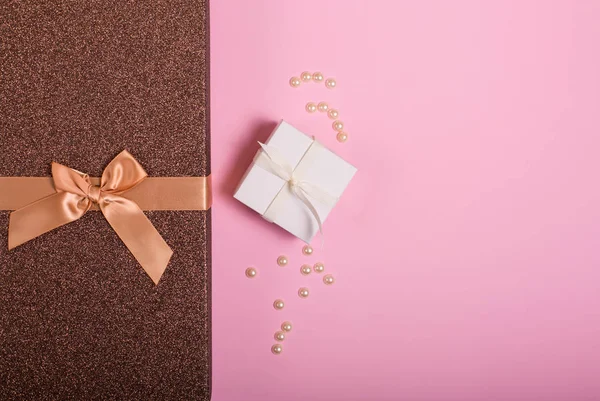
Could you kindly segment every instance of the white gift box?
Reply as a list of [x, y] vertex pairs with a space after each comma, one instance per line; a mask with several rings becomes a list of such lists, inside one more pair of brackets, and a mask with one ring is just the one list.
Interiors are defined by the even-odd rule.
[[282, 120], [266, 142], [258, 152], [235, 192], [234, 197], [263, 216], [267, 220], [273, 222], [307, 243], [311, 241], [335, 205], [357, 170], [356, 168], [309, 136]]

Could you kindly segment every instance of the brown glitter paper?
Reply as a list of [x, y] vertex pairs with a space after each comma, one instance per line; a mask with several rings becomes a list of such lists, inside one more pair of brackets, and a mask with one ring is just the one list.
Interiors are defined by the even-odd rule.
[[[205, 176], [210, 174], [208, 84], [208, 0], [83, 1], [0, 0], [0, 176], [49, 176], [51, 160], [95, 176], [123, 149], [129, 150], [151, 176]], [[89, 212], [78, 221], [56, 229], [7, 253], [8, 211], [0, 211], [0, 399], [46, 400], [81, 399], [195, 399], [210, 399], [210, 211], [159, 211], [145, 213], [175, 253], [159, 285], [155, 286], [98, 211]]]

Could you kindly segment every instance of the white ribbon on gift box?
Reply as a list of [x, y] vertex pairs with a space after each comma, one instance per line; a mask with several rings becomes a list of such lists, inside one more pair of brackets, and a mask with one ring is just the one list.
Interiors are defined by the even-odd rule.
[[[304, 204], [316, 220], [321, 234], [323, 235], [322, 221], [315, 207], [308, 198], [309, 197], [328, 206], [333, 207], [338, 199], [317, 186], [301, 178], [294, 175], [297, 166], [301, 164], [303, 157], [298, 163], [296, 167], [292, 167], [286, 159], [277, 148], [258, 142], [262, 148], [262, 150], [266, 157], [258, 157], [255, 164], [285, 181], [289, 187], [291, 192]], [[262, 216], [268, 221], [274, 222], [277, 211], [273, 204], [282, 191], [280, 190]], [[312, 143], [307, 150], [304, 155], [306, 155], [312, 146], [323, 146], [313, 139]]]

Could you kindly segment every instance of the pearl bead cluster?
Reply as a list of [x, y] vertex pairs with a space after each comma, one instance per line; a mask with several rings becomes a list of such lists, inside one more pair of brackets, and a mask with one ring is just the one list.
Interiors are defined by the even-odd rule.
[[[338, 120], [339, 114], [339, 110], [329, 107], [328, 103], [322, 101], [318, 103], [310, 102], [306, 104], [305, 108], [308, 113], [314, 113], [318, 111], [322, 113], [326, 113], [330, 119], [335, 120], [332, 124], [332, 128], [337, 132], [336, 137], [338, 141], [342, 143], [347, 141], [348, 137], [347, 133], [343, 131], [344, 125], [342, 121]], [[300, 78], [296, 77], [292, 77], [289, 84], [293, 87], [297, 87], [303, 82], [311, 81], [319, 82], [323, 80], [323, 75], [319, 72], [311, 74], [310, 72], [303, 72]], [[326, 87], [331, 89], [335, 88], [337, 84], [334, 78], [329, 78], [325, 81]]]
[[322, 113], [327, 113], [327, 115], [330, 119], [335, 120], [332, 124], [332, 127], [337, 133], [336, 137], [338, 141], [343, 143], [347, 141], [348, 137], [347, 133], [343, 131], [344, 127], [344, 123], [338, 119], [339, 115], [339, 110], [332, 108], [331, 109], [327, 103], [322, 101], [317, 104], [313, 102], [308, 102], [305, 107], [307, 112], [312, 113], [318, 111]]
[[[309, 275], [313, 271], [318, 274], [323, 273], [325, 269], [325, 265], [321, 262], [316, 262], [312, 267], [307, 264], [302, 265], [300, 269], [301, 274], [305, 276]], [[305, 245], [302, 249], [302, 253], [307, 256], [313, 255], [314, 249], [309, 245]], [[329, 285], [333, 284], [335, 281], [334, 277], [330, 274], [328, 274], [323, 277], [324, 284]], [[308, 288], [299, 288], [299, 296], [303, 298], [308, 297], [309, 293]]]
[[[348, 134], [343, 131], [344, 126], [343, 122], [337, 120], [339, 115], [339, 111], [335, 109], [330, 109], [328, 104], [322, 101], [318, 103], [308, 102], [305, 107], [306, 111], [310, 113], [314, 113], [317, 111], [327, 114], [331, 119], [335, 120], [332, 125], [333, 128], [336, 133], [336, 139], [341, 143], [346, 142], [348, 138]], [[325, 86], [330, 89], [334, 89], [337, 85], [335, 78], [327, 78], [326, 80], [321, 72], [316, 72], [312, 73], [305, 70], [299, 77], [295, 76], [290, 79], [290, 86], [294, 87], [299, 87], [302, 83], [311, 81], [319, 83], [325, 80]]]
[[325, 81], [325, 86], [330, 89], [334, 89], [336, 87], [337, 83], [334, 78], [329, 78], [325, 79], [323, 74], [321, 72], [317, 72], [311, 73], [307, 71], [303, 71], [300, 77], [295, 76], [291, 77], [289, 82], [291, 86], [295, 88], [300, 86], [302, 82], [308, 82], [312, 81], [318, 83]]
[[[271, 346], [271, 352], [275, 355], [280, 355], [283, 351], [283, 346], [281, 343], [286, 339], [287, 335], [292, 329], [292, 324], [288, 321], [284, 321], [281, 325], [280, 330], [276, 331], [272, 337], [278, 342]], [[326, 266], [321, 262], [317, 262], [312, 267], [308, 264], [303, 264], [300, 269], [302, 275], [307, 276], [313, 272], [319, 274], [324, 272]], [[257, 277], [258, 273], [257, 269], [253, 267], [248, 267], [245, 271], [246, 277], [252, 279]], [[305, 287], [300, 287], [297, 292], [299, 297], [302, 299], [308, 298], [310, 294], [309, 288]], [[281, 267], [286, 267], [289, 263], [288, 257], [284, 255], [280, 255], [277, 259], [277, 265]], [[280, 299], [276, 299], [273, 303], [273, 308], [276, 310], [283, 310], [285, 306], [284, 300]], [[302, 254], [306, 256], [312, 256], [315, 250], [309, 245], [304, 245], [302, 249]], [[332, 285], [335, 281], [334, 277], [330, 274], [326, 274], [323, 278], [323, 283], [327, 285]]]
[[[284, 321], [280, 326], [281, 330], [277, 331], [274, 335], [274, 339], [279, 342], [283, 342], [287, 335], [287, 333], [291, 332], [292, 328], [292, 323], [288, 321]], [[271, 352], [276, 355], [280, 355], [283, 351], [283, 347], [280, 343], [275, 343], [271, 348]]]

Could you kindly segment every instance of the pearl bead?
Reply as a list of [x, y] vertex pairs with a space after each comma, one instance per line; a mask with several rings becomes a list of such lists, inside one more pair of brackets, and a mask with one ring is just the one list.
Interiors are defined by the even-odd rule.
[[325, 267], [323, 263], [319, 262], [313, 266], [313, 270], [317, 273], [322, 273], [324, 271]]
[[286, 321], [282, 323], [281, 328], [284, 332], [290, 332], [292, 330], [292, 326], [291, 322], [287, 321]]
[[279, 331], [275, 333], [274, 337], [276, 341], [284, 341], [285, 339], [285, 333], [283, 331]]
[[288, 263], [288, 261], [287, 257], [282, 255], [283, 256], [279, 256], [277, 260], [277, 264], [282, 267], [287, 265]]
[[309, 245], [305, 245], [302, 249], [303, 254], [309, 256], [307, 255], [311, 255], [313, 252], [313, 248]]
[[308, 265], [303, 265], [300, 270], [302, 275], [309, 275], [312, 271], [311, 267]]
[[291, 87], [298, 87], [301, 83], [301, 82], [300, 78], [296, 77], [292, 77], [289, 82]]
[[311, 80], [312, 78], [312, 74], [309, 72], [306, 71], [301, 74], [301, 80], [306, 82]]
[[310, 113], [313, 113], [317, 111], [317, 105], [311, 102], [310, 102], [306, 104], [306, 111]]
[[315, 82], [322, 82], [324, 78], [322, 73], [318, 72], [314, 72], [316, 73], [313, 73], [312, 78]]
[[256, 277], [257, 273], [257, 271], [255, 268], [251, 267], [250, 267], [246, 269], [245, 274], [248, 278], [252, 278]]
[[332, 126], [334, 130], [338, 131], [338, 132], [343, 130], [344, 126], [343, 122], [337, 120], [333, 122]]
[[309, 292], [308, 288], [303, 287], [298, 290], [298, 295], [302, 298], [307, 298], [309, 296]]
[[348, 135], [344, 132], [338, 132], [336, 136], [337, 140], [341, 143], [346, 142], [348, 138]]
[[325, 82], [326, 87], [330, 89], [331, 89], [335, 88], [336, 84], [336, 83], [335, 79], [331, 78], [328, 78]]
[[339, 115], [339, 111], [335, 109], [329, 109], [327, 113], [329, 117], [330, 118], [335, 120]]
[[279, 310], [283, 309], [285, 305], [283, 300], [279, 299], [278, 299], [274, 301], [273, 305], [275, 309]]
[[318, 105], [318, 110], [321, 112], [327, 112], [327, 111], [329, 107], [327, 103], [325, 102], [320, 102]]
[[326, 285], [330, 285], [334, 283], [335, 281], [334, 277], [330, 274], [328, 274], [323, 277], [323, 281]]
[[276, 355], [280, 355], [283, 350], [282, 346], [279, 344], [274, 344], [271, 348], [271, 352]]

